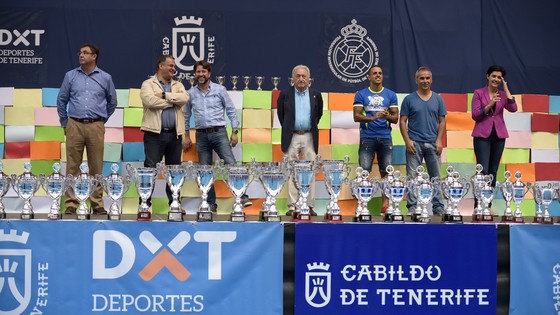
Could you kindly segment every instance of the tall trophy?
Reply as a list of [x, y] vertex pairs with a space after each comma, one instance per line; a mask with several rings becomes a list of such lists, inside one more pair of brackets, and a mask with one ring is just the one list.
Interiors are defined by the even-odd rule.
[[446, 223], [463, 223], [463, 218], [459, 210], [458, 206], [461, 200], [465, 197], [469, 190], [470, 186], [468, 180], [460, 176], [459, 172], [453, 171], [451, 175], [451, 182], [446, 182], [447, 187], [448, 191], [448, 200], [451, 204], [451, 213], [447, 217]]
[[402, 176], [400, 170], [394, 170], [392, 173], [392, 177], [388, 184], [386, 196], [387, 194], [389, 201], [389, 207], [387, 210], [392, 207], [388, 221], [394, 223], [404, 223], [404, 217], [400, 210], [400, 204], [406, 194], [407, 185], [406, 178]]
[[254, 178], [254, 169], [248, 164], [227, 164], [225, 165], [220, 165], [219, 167], [225, 182], [235, 198], [235, 201], [232, 207], [232, 211], [229, 219], [233, 222], [245, 222], [245, 214], [241, 202], [241, 198], [245, 193], [249, 185]]
[[24, 205], [20, 217], [23, 221], [24, 220], [34, 219], [34, 214], [32, 205], [30, 201], [41, 185], [39, 177], [31, 173], [31, 164], [27, 161], [24, 165], [24, 173], [18, 176], [14, 174], [12, 176], [12, 185], [15, 191], [20, 198], [24, 200]]
[[307, 198], [310, 192], [312, 182], [318, 173], [320, 160], [319, 154], [317, 156], [317, 161], [303, 160], [297, 160], [291, 161], [290, 167], [292, 178], [294, 181], [295, 185], [299, 192], [299, 198], [295, 205], [293, 221], [311, 221], [310, 209], [307, 203]]
[[[535, 201], [537, 205], [536, 216], [535, 214], [534, 223], [545, 224], [553, 224], [553, 220], [550, 214], [548, 209], [553, 200], [555, 196], [555, 190], [551, 183], [544, 185], [535, 183], [533, 187], [533, 192]], [[541, 205], [544, 206], [544, 213], [542, 210]]]
[[111, 205], [109, 209], [108, 216], [109, 220], [117, 221], [121, 219], [121, 211], [118, 205], [118, 201], [125, 195], [129, 188], [131, 183], [129, 176], [123, 176], [118, 173], [119, 169], [118, 164], [114, 163], [111, 166], [111, 172], [108, 176], [98, 179], [107, 195], [111, 198]]
[[279, 77], [272, 77], [271, 79], [274, 87], [273, 90], [278, 90], [278, 86], [280, 82], [281, 78]]
[[482, 222], [494, 222], [493, 216], [490, 211], [490, 205], [498, 189], [498, 188], [492, 187], [493, 175], [484, 175], [484, 186], [480, 190], [480, 196], [484, 207], [482, 212], [481, 219]]
[[482, 212], [483, 212], [481, 191], [485, 184], [484, 176], [485, 176], [482, 172], [484, 167], [480, 164], [475, 165], [475, 174], [471, 178], [471, 183], [473, 191], [473, 195], [475, 199], [477, 205], [473, 212], [472, 221], [475, 222], [480, 222], [482, 219]]
[[193, 170], [193, 165], [190, 160], [186, 165], [178, 164], [180, 165], [165, 165], [165, 170], [166, 180], [167, 184], [171, 191], [172, 195], [172, 201], [169, 207], [168, 216], [168, 221], [179, 222], [183, 222], [183, 214], [180, 201], [179, 200], [179, 195], [182, 187], [185, 181], [192, 179], [193, 175], [192, 168]]
[[42, 187], [52, 200], [52, 203], [47, 218], [50, 220], [57, 220], [61, 219], [61, 215], [60, 210], [61, 209], [60, 202], [62, 196], [67, 189], [69, 183], [66, 177], [60, 173], [61, 167], [60, 163], [55, 162], [52, 167], [54, 172], [46, 177], [44, 174], [40, 174], [41, 179]]
[[67, 176], [70, 186], [74, 192], [76, 199], [80, 202], [77, 211], [77, 220], [90, 220], [90, 210], [86, 202], [87, 200], [96, 188], [99, 183], [98, 179], [96, 177], [89, 174], [89, 168], [87, 162], [83, 162], [80, 166], [80, 174], [74, 177], [71, 174]]
[[[423, 166], [419, 165], [415, 171], [415, 176], [409, 176], [407, 183], [407, 187], [409, 192], [411, 196], [417, 198], [417, 189], [425, 180], [424, 173], [425, 175], [425, 170]], [[417, 205], [414, 210], [412, 214], [412, 222], [420, 222], [420, 218], [422, 214], [422, 206], [421, 201], [417, 201]]]
[[264, 81], [264, 76], [256, 76], [255, 78], [257, 85], [258, 85], [257, 90], [262, 90], [262, 85]]
[[447, 175], [441, 182], [441, 187], [442, 195], [447, 201], [447, 206], [444, 211], [444, 213], [442, 217], [442, 222], [448, 222], [451, 214], [453, 210], [452, 202], [451, 202], [449, 194], [450, 192], [450, 187], [454, 181], [453, 176], [454, 171], [454, 167], [450, 165], [449, 165], [446, 170]]
[[3, 198], [7, 192], [11, 185], [11, 177], [3, 172], [3, 164], [4, 163], [0, 162], [0, 219], [5, 219], [6, 217], [5, 207], [3, 203]]
[[190, 86], [190, 88], [193, 88], [195, 85], [195, 76], [193, 75], [189, 75], [187, 78], [189, 82]]
[[367, 205], [379, 188], [379, 183], [377, 179], [373, 178], [369, 180], [369, 172], [359, 167], [356, 170], [357, 176], [351, 183], [352, 189], [354, 196], [358, 199], [358, 204], [355, 213], [354, 222], [372, 222], [372, 217], [367, 206]]
[[516, 206], [516, 209], [513, 216], [511, 223], [524, 223], [524, 219], [520, 207], [524, 197], [529, 190], [531, 190], [531, 183], [525, 183], [521, 181], [522, 175], [521, 171], [517, 171], [514, 176], [516, 181], [512, 185], [512, 199]]
[[209, 192], [215, 180], [214, 171], [214, 165], [193, 164], [194, 177], [201, 192], [201, 203], [198, 210], [197, 215], [197, 222], [209, 222], [213, 221], [213, 213], [211, 212], [210, 205], [207, 200]]
[[502, 223], [509, 223], [513, 222], [513, 213], [511, 209], [511, 202], [513, 198], [513, 184], [510, 180], [512, 174], [507, 169], [504, 173], [504, 183], [498, 182], [497, 181], [496, 186], [499, 187], [502, 196], [506, 203], [506, 208], [502, 217]]
[[345, 155], [344, 160], [323, 160], [321, 166], [325, 181], [324, 181], [327, 191], [331, 195], [325, 216], [325, 220], [328, 222], [342, 222], [342, 219], [338, 202], [338, 197], [342, 190], [342, 185], [347, 179], [350, 173], [349, 156]]
[[263, 208], [259, 217], [260, 221], [271, 222], [278, 222], [282, 220], [277, 210], [276, 203], [276, 198], [281, 191], [284, 185], [289, 179], [289, 173], [287, 167], [287, 158], [286, 155], [282, 162], [266, 162], [259, 165], [256, 164], [256, 173], [264, 188], [267, 195], [265, 202], [263, 202]]
[[245, 85], [244, 90], [249, 90], [249, 85], [251, 81], [251, 76], [243, 76], [243, 81]]
[[423, 166], [418, 166], [417, 171], [418, 174], [421, 174], [422, 178], [413, 180], [409, 182], [409, 188], [412, 194], [416, 197], [417, 201], [417, 209], [421, 207], [421, 211], [419, 216], [415, 216], [416, 212], [413, 218], [416, 222], [425, 223], [429, 223], [431, 219], [428, 212], [427, 207], [436, 193], [437, 193], [439, 179], [437, 178], [430, 180], [428, 173], [425, 173]]
[[239, 76], [231, 76], [230, 78], [232, 85], [232, 90], [237, 90], [236, 84], [237, 85], [239, 78]]
[[137, 218], [138, 221], [151, 221], [151, 216], [150, 207], [147, 203], [147, 201], [152, 194], [157, 176], [161, 173], [163, 166], [160, 161], [155, 168], [145, 167], [133, 167], [129, 164], [126, 165], [127, 171], [130, 177], [134, 180], [137, 191], [141, 200], [141, 202], [138, 209]]
[[225, 80], [225, 76], [216, 76], [216, 77], [218, 84], [222, 85], [223, 87]]

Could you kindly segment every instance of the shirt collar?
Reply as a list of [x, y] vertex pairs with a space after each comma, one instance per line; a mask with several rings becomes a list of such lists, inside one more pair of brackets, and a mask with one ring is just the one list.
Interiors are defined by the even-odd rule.
[[309, 88], [307, 88], [302, 92], [301, 92], [296, 88], [295, 87], [296, 95], [303, 96], [307, 95], [307, 94], [309, 90]]

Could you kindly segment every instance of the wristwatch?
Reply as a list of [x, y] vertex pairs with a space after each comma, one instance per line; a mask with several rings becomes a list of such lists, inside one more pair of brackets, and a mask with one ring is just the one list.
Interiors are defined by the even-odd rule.
[[239, 130], [237, 129], [236, 129], [232, 131], [234, 134], [238, 134]]
[[164, 90], [162, 93], [162, 99], [166, 99], [166, 94]]

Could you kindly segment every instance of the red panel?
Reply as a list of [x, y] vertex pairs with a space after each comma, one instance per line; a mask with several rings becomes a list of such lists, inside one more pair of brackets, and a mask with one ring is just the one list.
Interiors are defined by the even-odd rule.
[[272, 93], [272, 107], [273, 109], [277, 108], [277, 101], [279, 97], [281, 91], [279, 90], [273, 90]]
[[124, 142], [143, 142], [143, 133], [140, 129], [139, 127], [124, 127], [123, 130], [124, 138]]
[[543, 132], [558, 133], [559, 129], [560, 120], [560, 116], [556, 115], [547, 114], [533, 113], [531, 119], [531, 131]]
[[554, 180], [555, 181], [560, 179], [560, 163], [535, 163], [535, 180], [538, 181]]
[[445, 103], [445, 104], [447, 111], [458, 112], [467, 112], [468, 106], [468, 99], [467, 94], [458, 94], [440, 93]]
[[30, 142], [7, 142], [9, 143], [5, 143], [5, 158], [7, 159], [24, 158], [30, 158]]
[[534, 112], [549, 113], [549, 95], [523, 94], [523, 112]]

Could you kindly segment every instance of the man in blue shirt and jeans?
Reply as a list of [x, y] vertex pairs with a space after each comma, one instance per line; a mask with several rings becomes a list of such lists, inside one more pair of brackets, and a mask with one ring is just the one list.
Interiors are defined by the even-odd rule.
[[[116, 109], [117, 103], [116, 91], [111, 75], [96, 67], [99, 59], [99, 48], [93, 44], [87, 43], [81, 46], [78, 54], [80, 66], [66, 73], [58, 95], [57, 104], [57, 110], [60, 122], [66, 136], [66, 156], [67, 160], [66, 173], [76, 176], [81, 172], [79, 168], [82, 161], [84, 147], [87, 151], [87, 158], [90, 175], [102, 175], [104, 144], [105, 123]], [[102, 188], [99, 184], [90, 196], [91, 206], [94, 214], [106, 214], [102, 197], [103, 193]], [[78, 202], [72, 190], [67, 190], [65, 194], [65, 214], [76, 214]]]
[[[353, 113], [354, 121], [360, 124], [359, 166], [371, 173], [374, 158], [376, 154], [381, 178], [386, 177], [386, 167], [391, 164], [392, 156], [392, 150], [391, 123], [395, 125], [398, 121], [398, 100], [395, 92], [383, 86], [383, 71], [381, 66], [375, 65], [370, 68], [368, 78], [370, 82], [369, 86], [357, 92], [355, 96]], [[388, 201], [386, 196], [382, 192], [382, 207], [381, 212], [384, 213], [388, 207]]]
[[[443, 147], [442, 141], [446, 125], [446, 108], [442, 97], [438, 93], [431, 91], [432, 77], [431, 70], [427, 67], [421, 67], [417, 70], [415, 78], [419, 89], [405, 97], [401, 106], [401, 114], [399, 123], [401, 132], [406, 145], [406, 162], [407, 176], [412, 177], [416, 175], [416, 169], [424, 159], [430, 178], [440, 177], [440, 171], [441, 155]], [[441, 193], [437, 190], [432, 200], [432, 213], [440, 216], [443, 212], [444, 206], [441, 200]], [[407, 206], [409, 214], [413, 213], [416, 207], [416, 199], [411, 193], [407, 192]]]
[[[212, 71], [211, 64], [203, 60], [195, 63], [194, 68], [195, 79], [197, 84], [188, 91], [190, 98], [185, 107], [184, 113], [186, 133], [183, 142], [183, 149], [186, 151], [190, 150], [192, 143], [189, 132], [190, 126], [189, 124], [191, 115], [194, 115], [194, 120], [196, 132], [196, 148], [200, 164], [208, 165], [212, 164], [212, 152], [215, 151], [225, 164], [236, 164], [232, 149], [238, 142], [238, 135], [240, 124], [237, 116], [235, 107], [224, 86], [215, 83], [210, 80]], [[209, 192], [207, 201], [211, 205], [212, 212], [217, 212], [216, 195], [213, 185]], [[231, 139], [228, 139], [226, 128], [226, 121], [224, 117], [224, 112], [226, 113], [231, 123], [232, 130]], [[241, 204], [245, 207], [253, 205], [246, 194], [241, 199]]]

